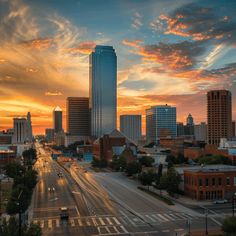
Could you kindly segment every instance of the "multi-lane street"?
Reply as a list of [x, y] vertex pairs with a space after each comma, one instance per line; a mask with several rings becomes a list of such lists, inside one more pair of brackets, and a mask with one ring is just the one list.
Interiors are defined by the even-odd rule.
[[[43, 231], [43, 235], [137, 235], [159, 235], [163, 236], [178, 235], [184, 235], [188, 230], [201, 229], [205, 228], [205, 216], [177, 204], [174, 206], [168, 206], [138, 190], [136, 186], [124, 176], [113, 173], [96, 173], [82, 167], [77, 163], [73, 163], [67, 167], [63, 167], [51, 159], [50, 153], [38, 145], [37, 149], [39, 153], [39, 158], [35, 166], [38, 170], [39, 174], [39, 180], [33, 198], [33, 222], [39, 224]], [[60, 207], [67, 207], [69, 210], [69, 217], [68, 221], [62, 221], [60, 218]], [[219, 227], [220, 222], [215, 218], [209, 217], [208, 222], [208, 227], [211, 228]], [[58, 173], [62, 173], [62, 177], [58, 177]], [[190, 227], [186, 224], [190, 222]]]

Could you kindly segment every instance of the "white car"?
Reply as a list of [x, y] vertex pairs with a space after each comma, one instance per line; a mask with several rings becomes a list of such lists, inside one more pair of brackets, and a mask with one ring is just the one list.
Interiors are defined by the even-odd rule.
[[228, 202], [228, 200], [224, 199], [220, 199], [216, 200], [212, 203], [217, 204], [223, 204]]

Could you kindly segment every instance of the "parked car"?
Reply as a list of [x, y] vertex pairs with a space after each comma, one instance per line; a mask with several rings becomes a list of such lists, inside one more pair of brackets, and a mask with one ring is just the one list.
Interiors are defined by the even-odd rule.
[[224, 199], [220, 199], [216, 200], [212, 203], [217, 204], [221, 204], [228, 203], [228, 200]]
[[67, 207], [61, 207], [60, 210], [60, 216], [61, 220], [68, 220], [69, 216], [69, 212]]

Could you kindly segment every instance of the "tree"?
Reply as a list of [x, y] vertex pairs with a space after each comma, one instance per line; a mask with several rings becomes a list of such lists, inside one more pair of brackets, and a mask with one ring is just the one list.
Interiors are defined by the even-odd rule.
[[6, 172], [6, 175], [12, 178], [18, 177], [23, 175], [21, 174], [24, 173], [25, 169], [20, 163], [8, 163], [10, 164], [6, 164], [4, 168]]
[[199, 164], [206, 164], [210, 165], [215, 164], [228, 164], [228, 165], [232, 164], [232, 161], [227, 157], [220, 155], [213, 155], [211, 156], [205, 156], [201, 157], [198, 159], [197, 160]]
[[158, 172], [156, 176], [156, 185], [157, 187], [160, 183], [160, 180], [162, 176], [163, 165], [160, 163], [158, 166]]
[[226, 234], [224, 235], [230, 236], [234, 236], [236, 231], [236, 217], [230, 217], [226, 218], [223, 222], [222, 227], [222, 231]]
[[139, 175], [139, 179], [142, 184], [142, 185], [147, 186], [148, 186], [148, 191], [149, 189], [149, 187], [152, 183], [154, 181], [155, 175], [152, 171], [147, 171], [149, 172], [143, 172]]
[[24, 164], [26, 164], [28, 166], [32, 166], [33, 160], [35, 160], [37, 156], [37, 152], [36, 149], [31, 148], [27, 150], [24, 150], [22, 154], [22, 155], [24, 159]]
[[112, 169], [117, 170], [115, 171], [125, 170], [127, 166], [127, 161], [124, 155], [121, 154], [120, 156], [114, 155], [112, 159], [112, 161], [110, 165]]
[[[18, 222], [15, 217], [10, 217], [10, 219], [8, 221], [4, 218], [1, 225], [0, 226], [0, 235], [3, 236], [18, 236], [19, 229], [19, 225]], [[24, 236], [40, 236], [42, 235], [42, 231], [39, 225], [33, 224], [28, 225], [30, 226], [24, 225], [22, 227], [21, 235]]]
[[153, 163], [155, 162], [154, 158], [153, 158], [149, 156], [143, 156], [139, 159], [139, 163], [144, 166], [148, 167], [152, 167]]
[[174, 168], [175, 167], [171, 167], [161, 178], [160, 181], [160, 188], [162, 189], [166, 189], [169, 195], [173, 195], [174, 193], [178, 193], [179, 191], [179, 184], [180, 184], [182, 180], [180, 175], [179, 174]]
[[130, 176], [141, 172], [142, 168], [142, 167], [139, 162], [130, 162], [132, 163], [128, 163], [126, 169], [127, 174]]
[[93, 157], [93, 159], [91, 163], [92, 166], [95, 167], [102, 168], [106, 168], [107, 166], [107, 162], [105, 158], [100, 158], [100, 159]]

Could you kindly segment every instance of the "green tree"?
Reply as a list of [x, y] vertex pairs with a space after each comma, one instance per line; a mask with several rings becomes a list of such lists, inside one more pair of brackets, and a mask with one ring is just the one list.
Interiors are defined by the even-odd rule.
[[[8, 221], [4, 218], [1, 225], [0, 226], [0, 236], [18, 236], [19, 230], [19, 226], [18, 222], [15, 217], [10, 217], [10, 218]], [[31, 224], [29, 226], [25, 224], [26, 225], [22, 225], [22, 229], [21, 234], [23, 236], [40, 236], [43, 234], [39, 225]]]
[[6, 164], [4, 168], [6, 172], [6, 175], [12, 178], [15, 178], [20, 176], [21, 178], [22, 174], [23, 173], [25, 172], [25, 168], [19, 163], [8, 163], [10, 164]]
[[172, 167], [164, 174], [163, 175], [160, 180], [160, 188], [162, 189], [166, 189], [169, 195], [173, 195], [174, 193], [178, 193], [179, 191], [179, 184], [180, 184], [182, 180], [181, 177], [175, 169], [176, 168]]
[[236, 217], [230, 217], [226, 218], [223, 222], [222, 227], [222, 231], [226, 234], [224, 235], [231, 236], [235, 236], [236, 228]]
[[156, 181], [156, 185], [157, 187], [160, 183], [160, 180], [162, 176], [163, 165], [160, 163], [158, 166], [158, 172], [157, 173], [155, 183]]
[[142, 184], [142, 185], [147, 186], [148, 186], [148, 190], [149, 190], [149, 186], [151, 185], [155, 178], [155, 174], [151, 171], [147, 171], [149, 172], [143, 172], [139, 175], [139, 179]]
[[93, 157], [93, 159], [91, 163], [92, 166], [95, 167], [102, 168], [106, 168], [108, 163], [107, 162], [105, 158], [100, 158], [100, 159]]
[[153, 167], [152, 166], [155, 161], [154, 158], [153, 158], [149, 156], [143, 156], [139, 159], [139, 163], [143, 166], [149, 167]]
[[130, 162], [132, 163], [128, 163], [126, 169], [127, 174], [130, 176], [141, 172], [142, 168], [142, 167], [139, 162]]
[[120, 170], [122, 171], [126, 169], [127, 165], [127, 161], [125, 156], [121, 154], [120, 156], [115, 155], [113, 156], [111, 164], [110, 163], [111, 168], [117, 171], [121, 171]]
[[214, 155], [210, 156], [204, 156], [197, 159], [197, 162], [200, 164], [205, 164], [209, 165], [216, 164], [228, 164], [228, 165], [232, 164], [232, 161], [228, 158], [221, 155]]

